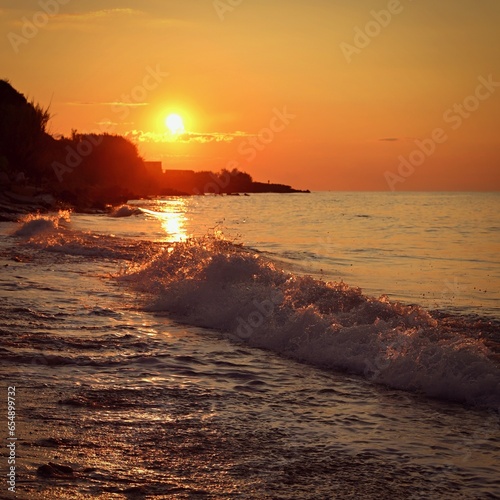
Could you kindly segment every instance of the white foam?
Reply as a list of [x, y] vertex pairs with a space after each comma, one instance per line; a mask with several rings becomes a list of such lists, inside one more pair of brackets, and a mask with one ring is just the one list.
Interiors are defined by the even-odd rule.
[[115, 208], [110, 214], [111, 217], [121, 218], [124, 217], [129, 217], [135, 215], [140, 215], [144, 213], [141, 209], [127, 205], [122, 205], [122, 206]]
[[23, 237], [30, 237], [46, 232], [57, 230], [57, 224], [52, 220], [43, 219], [34, 219], [23, 224], [23, 226], [14, 232], [14, 236]]
[[120, 277], [148, 296], [147, 309], [154, 311], [166, 311], [187, 323], [225, 331], [233, 338], [323, 368], [349, 371], [394, 388], [422, 392], [430, 396], [500, 409], [500, 369], [492, 360], [489, 351], [481, 341], [467, 337], [467, 324], [459, 331], [451, 331], [442, 327], [438, 321], [422, 308], [394, 303], [383, 297], [377, 299], [364, 296], [359, 289], [340, 283], [328, 283], [308, 277], [301, 277], [283, 272], [271, 262], [226, 241], [214, 238], [203, 238], [174, 244], [151, 261]]
[[112, 235], [106, 235], [74, 230], [66, 226], [70, 220], [68, 212], [61, 212], [56, 215], [33, 215], [28, 217], [22, 222], [22, 226], [14, 232], [13, 236], [24, 238], [23, 244], [50, 252], [93, 258], [110, 259], [122, 259], [136, 261], [139, 257], [146, 258], [152, 253], [157, 251], [158, 245], [153, 242], [122, 238], [118, 238]]
[[13, 236], [29, 238], [42, 234], [56, 231], [60, 225], [70, 221], [70, 211], [59, 211], [59, 214], [50, 214], [46, 215], [36, 214], [30, 214], [20, 220], [22, 226], [13, 233]]

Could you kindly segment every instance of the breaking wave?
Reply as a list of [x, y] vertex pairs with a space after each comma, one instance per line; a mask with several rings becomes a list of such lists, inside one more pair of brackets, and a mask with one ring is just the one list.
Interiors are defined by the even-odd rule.
[[377, 298], [365, 296], [359, 288], [351, 287], [344, 283], [332, 283], [284, 272], [272, 262], [241, 246], [216, 237], [206, 237], [172, 244], [146, 263], [132, 268], [118, 278], [145, 295], [145, 309], [156, 312], [167, 312], [179, 321], [226, 332], [233, 338], [318, 367], [362, 375], [377, 383], [398, 389], [420, 392], [428, 396], [500, 409], [500, 369], [492, 351], [481, 338], [484, 332], [498, 332], [497, 326], [487, 321], [458, 320], [450, 321], [433, 315], [419, 306], [392, 302], [385, 296]]
[[58, 214], [52, 215], [31, 214], [26, 216], [21, 220], [22, 226], [14, 232], [13, 236], [28, 238], [56, 231], [61, 225], [70, 221], [70, 211], [60, 211]]
[[144, 213], [140, 208], [129, 206], [131, 205], [122, 205], [122, 206], [115, 208], [110, 214], [111, 217], [120, 218], [125, 217], [129, 217], [135, 215], [141, 215]]
[[168, 244], [151, 242], [71, 230], [65, 226], [70, 214], [59, 214], [51, 217], [35, 216], [25, 221], [13, 236], [24, 238], [22, 244], [42, 250], [87, 258], [125, 260], [130, 266], [117, 277], [119, 281], [141, 293], [144, 308], [152, 312], [167, 313], [173, 318], [187, 324], [219, 330], [235, 340], [272, 351], [284, 356], [325, 369], [350, 372], [395, 389], [419, 392], [432, 397], [492, 408], [500, 411], [499, 321], [458, 316], [454, 318], [429, 312], [417, 305], [407, 305], [391, 301], [385, 295], [377, 298], [364, 295], [360, 289], [341, 282], [328, 282], [287, 272], [261, 254], [218, 237], [206, 237]]
[[22, 226], [14, 232], [12, 236], [22, 238], [24, 245], [54, 253], [100, 259], [121, 260], [134, 260], [147, 259], [152, 254], [157, 252], [161, 246], [153, 242], [121, 238], [111, 235], [72, 230], [68, 225], [70, 221], [70, 212], [61, 212], [57, 215], [38, 215], [30, 216], [22, 221]]

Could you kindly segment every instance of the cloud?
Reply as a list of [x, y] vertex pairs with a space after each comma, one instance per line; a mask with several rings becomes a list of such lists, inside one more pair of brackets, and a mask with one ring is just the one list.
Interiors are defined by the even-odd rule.
[[[125, 8], [103, 9], [84, 12], [68, 13], [64, 12], [64, 6], [61, 6], [58, 12], [49, 15], [49, 22], [43, 27], [50, 30], [69, 29], [94, 28], [98, 20], [107, 20], [120, 17], [121, 19], [125, 16], [135, 19], [145, 13], [135, 9]], [[13, 21], [13, 25], [19, 27], [24, 25], [25, 21], [24, 17]], [[32, 9], [23, 11], [28, 19], [32, 18], [35, 13]], [[44, 10], [40, 8], [36, 11], [45, 14]]]
[[198, 142], [202, 143], [215, 142], [232, 142], [235, 138], [242, 137], [246, 137], [250, 135], [244, 132], [238, 131], [233, 133], [197, 133], [187, 132], [179, 135], [177, 139], [182, 142]]
[[144, 13], [139, 10], [128, 8], [115, 8], [113, 9], [103, 9], [94, 11], [90, 11], [86, 13], [62, 14], [58, 16], [61, 19], [69, 19], [86, 21], [109, 17], [112, 17], [126, 15], [140, 15]]
[[135, 25], [142, 20], [147, 22], [148, 25], [155, 24], [165, 27], [169, 26], [187, 24], [181, 20], [169, 17], [161, 17], [151, 16], [147, 11], [130, 8], [116, 8], [95, 10], [84, 12], [66, 13], [61, 6], [61, 11], [51, 18], [46, 28], [50, 30], [61, 30], [74, 29], [86, 31], [91, 31], [97, 28], [105, 26], [107, 22], [119, 19], [121, 23], [125, 19], [131, 20]]
[[112, 120], [102, 120], [98, 122], [96, 122], [97, 125], [107, 127], [114, 127], [118, 125], [119, 125], [119, 123], [111, 121]]
[[384, 138], [380, 138], [376, 140], [379, 142], [401, 142], [403, 143], [412, 142], [416, 139], [418, 139], [418, 137], [388, 137]]
[[127, 8], [117, 8], [113, 9], [103, 9], [94, 11], [75, 13], [61, 13], [56, 16], [56, 19], [61, 22], [86, 22], [93, 21], [100, 19], [121, 16], [141, 15], [143, 12], [138, 10]]
[[[89, 10], [81, 10], [74, 12], [68, 12], [73, 6], [60, 5], [53, 11], [48, 11], [39, 3], [28, 5], [27, 1], [19, 0], [11, 6], [2, 5], [0, 12], [3, 21], [13, 29], [22, 29], [27, 21], [30, 22], [34, 16], [48, 16], [48, 22], [43, 24], [43, 29], [56, 32], [61, 31], [70, 31], [86, 33], [97, 33], [109, 29], [113, 23], [127, 24], [129, 28], [134, 30], [141, 24], [149, 28], [156, 27], [163, 30], [167, 27], [184, 26], [193, 26], [192, 22], [166, 15], [162, 12], [158, 13], [150, 9], [149, 5], [141, 5], [142, 10], [131, 8], [109, 8]], [[82, 6], [74, 6], [77, 8]], [[3, 1], [9, 3], [7, 0]]]
[[128, 107], [139, 106], [146, 106], [150, 104], [146, 102], [126, 102], [118, 101], [106, 102], [84, 101], [73, 101], [71, 102], [66, 102], [61, 104], [72, 106], [124, 106]]
[[132, 130], [124, 134], [126, 137], [136, 142], [155, 143], [164, 143], [175, 142], [192, 143], [231, 142], [237, 138], [244, 137], [253, 136], [253, 134], [249, 134], [241, 131], [237, 131], [232, 133], [221, 133], [217, 132], [213, 133], [199, 133], [187, 132], [177, 135], [173, 135], [167, 132], [162, 133], [152, 132], [148, 132], [140, 130]]

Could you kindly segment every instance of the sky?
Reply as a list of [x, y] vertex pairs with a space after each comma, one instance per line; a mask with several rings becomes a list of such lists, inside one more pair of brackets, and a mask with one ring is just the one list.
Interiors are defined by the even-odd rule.
[[[50, 133], [54, 135], [100, 131], [125, 135], [136, 143], [144, 159], [163, 162], [164, 168], [202, 170], [239, 169], [250, 173], [255, 180], [285, 183], [301, 189], [408, 191], [437, 190], [500, 190], [500, 2], [496, 0], [220, 0], [37, 0], [3, 0], [0, 6], [0, 78], [6, 78], [24, 95], [51, 109]], [[184, 133], [172, 133], [164, 122], [172, 112], [183, 118]]]

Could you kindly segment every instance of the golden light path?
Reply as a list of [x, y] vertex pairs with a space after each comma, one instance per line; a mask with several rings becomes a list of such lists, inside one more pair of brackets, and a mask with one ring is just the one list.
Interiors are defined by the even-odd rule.
[[170, 199], [172, 200], [157, 200], [158, 205], [155, 210], [141, 209], [146, 213], [150, 214], [159, 220], [163, 229], [166, 234], [166, 239], [169, 241], [176, 242], [186, 240], [188, 236], [186, 229], [185, 200]]

